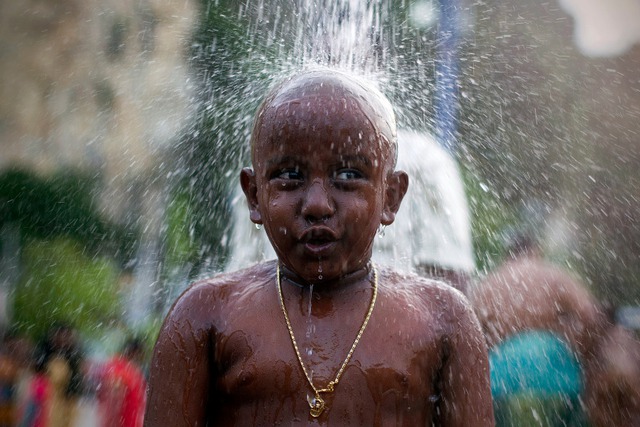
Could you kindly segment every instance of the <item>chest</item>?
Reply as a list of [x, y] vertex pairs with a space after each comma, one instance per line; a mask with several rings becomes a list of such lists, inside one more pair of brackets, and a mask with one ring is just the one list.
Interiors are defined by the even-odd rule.
[[[237, 310], [225, 320], [226, 325], [215, 338], [214, 364], [217, 378], [215, 386], [219, 394], [232, 401], [267, 401], [271, 399], [291, 399], [304, 401], [307, 395], [313, 395], [305, 371], [317, 389], [325, 388], [329, 382], [336, 379], [356, 339], [364, 314], [338, 319], [318, 319], [296, 316], [294, 311], [290, 316], [294, 337], [292, 341], [280, 306], [275, 303], [264, 303], [258, 316]], [[444, 360], [445, 350], [441, 334], [434, 330], [432, 322], [422, 316], [394, 316], [392, 322], [382, 306], [379, 311], [375, 311], [339, 377], [339, 382], [331, 396], [344, 404], [359, 399], [379, 405], [415, 404], [419, 401], [432, 399], [438, 393], [437, 382]]]

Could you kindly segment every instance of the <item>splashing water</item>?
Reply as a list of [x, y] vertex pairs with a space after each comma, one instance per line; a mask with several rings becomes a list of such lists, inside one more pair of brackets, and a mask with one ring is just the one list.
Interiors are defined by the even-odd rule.
[[[416, 13], [433, 13], [432, 9], [402, 8], [403, 15], [392, 15], [392, 2], [328, 1], [299, 0], [291, 3], [270, 2], [268, 8], [264, 1], [252, 2], [238, 12], [250, 22], [252, 46], [264, 45], [264, 49], [251, 48], [245, 62], [250, 65], [259, 61], [264, 68], [260, 73], [276, 80], [298, 69], [319, 66], [328, 66], [362, 75], [377, 83], [393, 102], [400, 125], [420, 129], [430, 128], [425, 112], [429, 110], [429, 98], [433, 90], [434, 76], [428, 72], [435, 58], [419, 54], [416, 42], [425, 51], [429, 50], [428, 43], [434, 43], [433, 36], [425, 38], [425, 31], [433, 32], [435, 27], [424, 29], [425, 22]], [[455, 205], [450, 204], [439, 190], [427, 189], [410, 191], [409, 197], [427, 212], [439, 212], [440, 222], [448, 225], [445, 229], [437, 230], [436, 223], [423, 218], [426, 230], [422, 235], [434, 234], [441, 237], [438, 243], [418, 241], [416, 245], [424, 247], [431, 261], [438, 259], [446, 264], [464, 264], [463, 269], [468, 271], [473, 264], [468, 209], [459, 185], [453, 190]], [[249, 228], [245, 204], [240, 189], [236, 185], [232, 198], [233, 228], [229, 230], [230, 254], [226, 269], [233, 270], [254, 262], [276, 257], [262, 232], [257, 233]], [[394, 250], [382, 249], [380, 258], [386, 264], [406, 256], [406, 252], [384, 261]], [[451, 229], [455, 229], [449, 249], [441, 247]], [[411, 144], [430, 144], [431, 137], [425, 133], [423, 142], [413, 137]], [[387, 248], [394, 239], [389, 238], [377, 244]], [[459, 181], [459, 173], [453, 165], [451, 178]], [[408, 16], [413, 16], [412, 22], [419, 22], [422, 27], [411, 27]], [[422, 197], [419, 191], [426, 191], [432, 196]], [[428, 21], [433, 25], [437, 22], [432, 16]], [[462, 256], [456, 257], [454, 250], [459, 250]], [[264, 93], [257, 89], [244, 92]], [[264, 54], [273, 51], [273, 57]], [[409, 158], [408, 153], [400, 158]], [[405, 55], [411, 50], [412, 56]], [[412, 168], [414, 173], [420, 168]], [[419, 85], [421, 90], [414, 92]], [[319, 266], [319, 279], [322, 272]]]

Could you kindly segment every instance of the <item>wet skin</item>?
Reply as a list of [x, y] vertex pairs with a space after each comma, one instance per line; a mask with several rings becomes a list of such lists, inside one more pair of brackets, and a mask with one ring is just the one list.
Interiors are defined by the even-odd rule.
[[[180, 297], [165, 320], [157, 342], [152, 363], [145, 426], [264, 425], [409, 425], [478, 426], [493, 425], [486, 347], [478, 323], [466, 299], [451, 287], [416, 276], [402, 276], [387, 270], [379, 272], [378, 300], [367, 327], [334, 392], [323, 395], [328, 407], [316, 420], [310, 416], [307, 397], [312, 391], [297, 360], [279, 302], [275, 281], [275, 261], [197, 283]], [[317, 388], [324, 388], [336, 375], [362, 323], [372, 295], [371, 248], [378, 225], [392, 223], [408, 184], [407, 174], [393, 170], [395, 154], [393, 120], [385, 111], [385, 104], [347, 78], [314, 74], [285, 84], [261, 107], [253, 134], [252, 159], [255, 170], [243, 169], [240, 180], [249, 203], [251, 221], [263, 224], [281, 263], [283, 299], [305, 364]]]
[[[316, 421], [309, 415], [307, 396], [311, 392], [294, 353], [279, 304], [275, 284], [275, 265], [273, 261], [197, 284], [179, 299], [162, 329], [152, 364], [148, 411], [145, 426], [251, 426], [255, 425], [412, 426], [493, 426], [487, 363], [482, 335], [466, 300], [451, 287], [416, 276], [400, 276], [389, 271], [380, 271], [378, 301], [368, 326], [334, 393], [325, 395], [328, 408]], [[326, 293], [314, 291], [310, 304], [310, 287], [301, 287], [284, 278], [282, 285], [285, 302], [307, 369], [314, 371], [314, 383], [322, 387], [333, 379], [349, 348], [364, 317], [371, 294], [370, 275], [355, 277], [343, 287]], [[310, 324], [313, 332], [306, 336]]]
[[[334, 278], [365, 267], [371, 255], [373, 239], [379, 226], [392, 224], [408, 184], [408, 176], [403, 172], [394, 172], [395, 147], [392, 129], [393, 115], [386, 116], [371, 107], [377, 100], [358, 87], [337, 88], [329, 84], [318, 84], [312, 80], [302, 88], [285, 90], [262, 108], [261, 125], [256, 127], [252, 152], [255, 171], [244, 169], [241, 174], [241, 183], [249, 202], [252, 222], [262, 224], [281, 262], [308, 284]], [[356, 91], [370, 98], [365, 104], [356, 96]]]

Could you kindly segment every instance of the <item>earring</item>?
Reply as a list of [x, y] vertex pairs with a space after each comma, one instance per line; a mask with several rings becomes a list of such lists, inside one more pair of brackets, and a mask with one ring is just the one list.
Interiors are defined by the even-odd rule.
[[260, 224], [256, 224], [258, 223], [254, 224], [256, 229], [259, 230], [263, 229], [262, 228], [262, 225]]
[[378, 229], [377, 233], [380, 238], [384, 237], [386, 228], [386, 225], [381, 224], [378, 228]]

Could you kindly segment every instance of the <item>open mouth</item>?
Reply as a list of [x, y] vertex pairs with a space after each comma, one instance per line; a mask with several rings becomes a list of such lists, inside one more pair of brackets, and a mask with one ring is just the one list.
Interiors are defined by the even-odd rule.
[[337, 241], [337, 238], [332, 231], [324, 227], [317, 228], [313, 228], [304, 233], [301, 240], [307, 252], [316, 256], [320, 256], [331, 250]]

